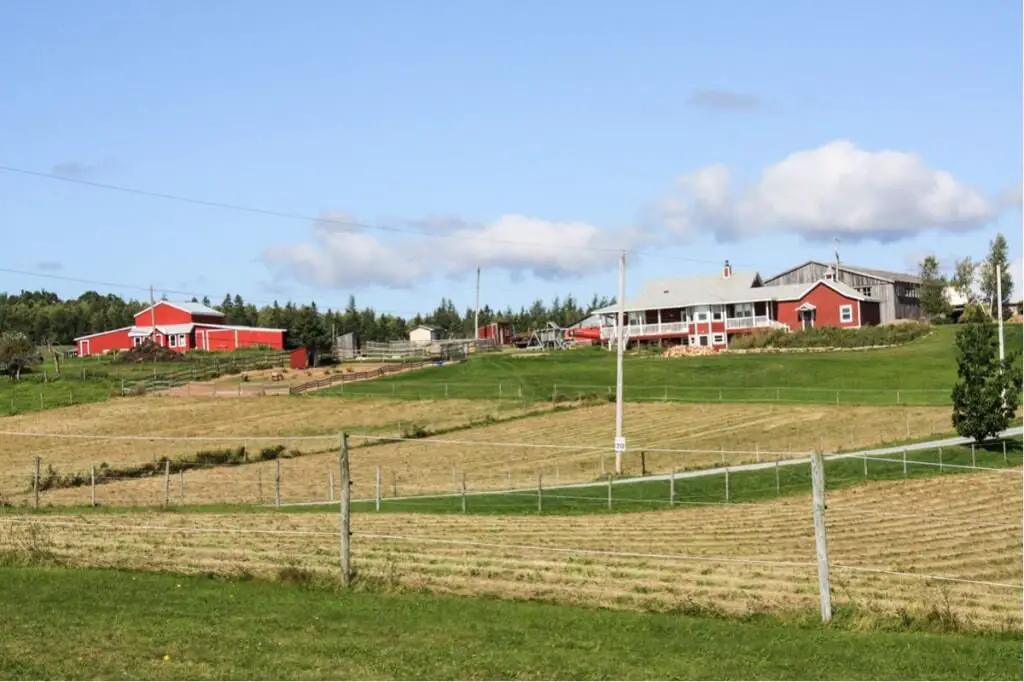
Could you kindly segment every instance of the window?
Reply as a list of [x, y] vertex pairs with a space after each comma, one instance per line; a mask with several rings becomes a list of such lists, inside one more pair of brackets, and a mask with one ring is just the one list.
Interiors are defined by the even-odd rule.
[[713, 345], [724, 345], [726, 342], [725, 334], [719, 333], [715, 333], [717, 334], [713, 334], [712, 341]]
[[865, 287], [858, 287], [857, 291], [862, 295], [866, 297], [872, 297], [872, 287], [867, 286]]
[[186, 339], [186, 335], [184, 334], [179, 334], [178, 337], [178, 346], [181, 347], [187, 347]]
[[734, 317], [750, 317], [754, 316], [754, 308], [752, 303], [742, 303], [734, 305]]
[[853, 321], [852, 305], [843, 305], [839, 307], [840, 318], [840, 322], [845, 323], [849, 323]]
[[172, 349], [173, 348], [177, 346], [177, 342], [178, 336], [176, 335], [171, 335], [167, 338], [169, 339], [169, 345]]
[[708, 313], [704, 311], [700, 311], [695, 314], [695, 321], [700, 322], [706, 322], [708, 319]]
[[134, 340], [134, 346], [137, 347], [141, 346], [142, 341], [141, 337], [136, 336], [133, 340]]
[[721, 306], [715, 306], [712, 310], [712, 317], [713, 321], [721, 321], [723, 318], [723, 310]]

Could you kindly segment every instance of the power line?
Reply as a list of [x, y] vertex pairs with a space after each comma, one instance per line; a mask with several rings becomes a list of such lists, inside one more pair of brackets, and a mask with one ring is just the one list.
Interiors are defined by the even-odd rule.
[[[456, 235], [431, 231], [372, 224], [315, 216], [179, 195], [81, 179], [0, 164], [0, 171], [52, 180], [146, 197], [200, 206], [313, 223], [319, 222], [342, 227], [386, 232], [457, 241], [470, 241], [515, 246], [548, 246], [539, 242], [506, 240], [462, 234]], [[572, 245], [563, 248], [579, 251], [587, 251], [618, 254], [624, 251], [636, 255], [669, 260], [718, 265], [719, 261], [679, 256], [669, 256], [659, 252], [639, 251], [617, 247], [602, 247], [590, 245]], [[736, 263], [742, 267], [750, 267], [750, 264]]]

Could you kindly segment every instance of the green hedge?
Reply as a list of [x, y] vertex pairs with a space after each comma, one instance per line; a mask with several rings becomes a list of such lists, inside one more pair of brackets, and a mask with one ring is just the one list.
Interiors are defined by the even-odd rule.
[[730, 343], [731, 349], [790, 348], [860, 348], [878, 346], [888, 346], [904, 344], [927, 335], [931, 330], [931, 325], [919, 323], [908, 323], [904, 324], [866, 327], [856, 329], [846, 329], [834, 327], [823, 327], [797, 331], [771, 330], [734, 336]]

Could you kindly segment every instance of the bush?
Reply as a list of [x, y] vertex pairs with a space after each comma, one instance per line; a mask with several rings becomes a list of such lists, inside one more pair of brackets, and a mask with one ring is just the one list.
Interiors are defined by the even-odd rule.
[[932, 326], [922, 323], [909, 323], [905, 324], [865, 327], [857, 329], [846, 329], [834, 327], [822, 327], [788, 332], [784, 330], [765, 330], [750, 334], [736, 335], [730, 342], [730, 347], [734, 349], [785, 348], [859, 348], [879, 346], [901, 345], [922, 337], [930, 332]]

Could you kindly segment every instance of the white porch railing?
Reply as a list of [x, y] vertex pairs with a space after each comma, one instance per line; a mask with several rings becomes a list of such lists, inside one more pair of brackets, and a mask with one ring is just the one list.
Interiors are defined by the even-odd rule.
[[[636, 324], [626, 325], [624, 329], [628, 338], [633, 338], [643, 336], [649, 336], [686, 334], [689, 330], [689, 323], [683, 322], [662, 322], [664, 323]], [[616, 337], [616, 326], [601, 327], [601, 339], [612, 339]]]
[[747, 316], [743, 317], [728, 318], [726, 321], [726, 330], [735, 329], [760, 328], [772, 327], [776, 326], [768, 316]]

